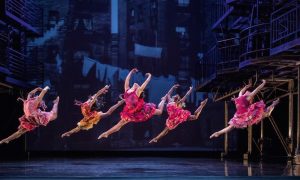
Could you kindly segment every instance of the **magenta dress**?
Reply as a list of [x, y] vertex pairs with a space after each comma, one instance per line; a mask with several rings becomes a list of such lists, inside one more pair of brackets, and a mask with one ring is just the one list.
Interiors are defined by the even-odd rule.
[[175, 129], [178, 125], [188, 120], [188, 119], [191, 114], [191, 112], [187, 110], [184, 110], [182, 107], [178, 106], [173, 102], [167, 104], [168, 119], [166, 121], [166, 125], [169, 130]]
[[23, 106], [24, 114], [23, 116], [19, 118], [20, 124], [18, 128], [20, 129], [21, 128], [25, 129], [28, 131], [34, 130], [37, 127], [41, 125], [45, 126], [49, 123], [51, 114], [50, 112], [46, 112], [41, 110], [40, 108], [46, 108], [43, 101], [40, 105], [36, 106], [35, 102], [37, 98], [38, 97], [34, 97], [26, 100], [23, 100]]
[[152, 103], [145, 103], [143, 99], [138, 97], [136, 93], [137, 90], [135, 90], [131, 92], [126, 91], [124, 94], [125, 106], [120, 114], [121, 118], [126, 121], [135, 122], [142, 122], [146, 121], [151, 118], [154, 114], [155, 113], [156, 105]]
[[229, 124], [234, 126], [236, 128], [245, 128], [248, 126], [259, 123], [262, 119], [264, 114], [265, 106], [266, 106], [263, 100], [260, 101], [252, 104], [247, 100], [247, 93], [245, 93], [245, 94], [234, 99], [234, 100], [236, 107], [236, 113], [235, 113], [233, 118], [229, 121]]

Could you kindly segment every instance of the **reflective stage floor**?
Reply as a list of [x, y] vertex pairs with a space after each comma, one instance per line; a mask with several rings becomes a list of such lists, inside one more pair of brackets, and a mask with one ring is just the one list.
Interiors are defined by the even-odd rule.
[[49, 179], [66, 178], [100, 178], [113, 179], [120, 178], [139, 179], [143, 178], [148, 179], [159, 179], [172, 178], [185, 179], [189, 178], [194, 179], [200, 179], [215, 178], [219, 179], [226, 178], [225, 176], [235, 176], [241, 178], [249, 178], [250, 175], [254, 179], [260, 176], [268, 176], [268, 178], [276, 179], [297, 178], [296, 176], [300, 175], [300, 167], [291, 165], [288, 163], [261, 163], [257, 162], [245, 163], [241, 161], [213, 159], [199, 158], [160, 158], [156, 157], [152, 158], [144, 158], [140, 157], [134, 158], [108, 158], [65, 159], [63, 158], [53, 159], [34, 159], [26, 161], [0, 161], [0, 178], [20, 179], [27, 178], [45, 178]]

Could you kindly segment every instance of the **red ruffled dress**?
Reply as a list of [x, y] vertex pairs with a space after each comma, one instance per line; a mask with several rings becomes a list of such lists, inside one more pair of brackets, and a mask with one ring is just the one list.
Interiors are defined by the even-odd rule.
[[146, 121], [151, 118], [154, 114], [155, 113], [156, 105], [152, 103], [145, 103], [143, 99], [138, 97], [136, 91], [138, 90], [135, 90], [131, 92], [126, 91], [124, 94], [125, 106], [120, 114], [121, 118], [122, 119], [126, 121], [135, 122], [142, 122]]
[[184, 110], [182, 107], [178, 106], [173, 102], [167, 104], [168, 119], [166, 121], [166, 125], [169, 130], [175, 129], [178, 125], [188, 120], [188, 119], [191, 114], [191, 112], [187, 110]]
[[21, 100], [23, 101], [23, 106], [24, 114], [23, 116], [19, 118], [20, 124], [18, 128], [20, 129], [22, 128], [27, 130], [28, 131], [34, 130], [37, 127], [41, 125], [45, 126], [49, 123], [51, 115], [51, 113], [49, 112], [42, 111], [40, 108], [46, 109], [44, 102], [43, 102], [37, 106], [36, 105], [36, 99], [39, 97], [33, 97], [25, 100]]
[[96, 111], [91, 111], [91, 107], [88, 102], [85, 102], [77, 105], [80, 105], [82, 114], [84, 117], [81, 121], [77, 123], [78, 127], [79, 127], [84, 130], [86, 130], [90, 129], [99, 122], [101, 118], [100, 114]]
[[235, 104], [237, 109], [235, 114], [234, 115], [234, 116], [229, 122], [230, 125], [232, 125], [236, 128], [245, 128], [248, 126], [259, 123], [262, 119], [264, 114], [265, 106], [266, 106], [263, 100], [260, 101], [252, 104], [247, 100], [247, 93], [245, 93], [245, 94], [234, 99]]

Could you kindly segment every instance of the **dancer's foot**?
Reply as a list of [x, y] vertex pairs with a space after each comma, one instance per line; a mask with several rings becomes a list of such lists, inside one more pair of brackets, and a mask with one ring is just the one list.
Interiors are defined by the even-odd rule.
[[72, 134], [71, 133], [67, 132], [63, 134], [62, 133], [61, 138], [68, 137]]
[[55, 104], [59, 103], [60, 97], [58, 95], [57, 98], [52, 102]]
[[219, 137], [220, 135], [220, 133], [218, 132], [213, 133], [210, 137], [210, 139]]
[[198, 118], [200, 114], [202, 109], [206, 104], [208, 100], [208, 98], [207, 98], [201, 102], [200, 106], [196, 109], [195, 114], [196, 117]]
[[158, 139], [157, 138], [154, 138], [149, 142], [150, 144], [157, 143]]
[[201, 106], [205, 106], [208, 100], [208, 98], [207, 98], [201, 102]]
[[272, 104], [271, 103], [270, 108], [267, 113], [267, 116], [271, 116], [271, 114], [277, 104], [279, 104], [279, 98], [275, 100], [274, 100]]
[[106, 133], [102, 133], [98, 138], [98, 139], [107, 138], [108, 138], [108, 134]]

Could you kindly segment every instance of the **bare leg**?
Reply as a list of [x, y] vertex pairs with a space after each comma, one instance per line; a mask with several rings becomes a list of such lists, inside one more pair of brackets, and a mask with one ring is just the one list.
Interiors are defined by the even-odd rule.
[[161, 98], [161, 101], [158, 106], [158, 109], [156, 109], [154, 115], [161, 115], [163, 112], [164, 105], [166, 100], [166, 96], [165, 96]]
[[194, 114], [196, 117], [197, 120], [200, 114], [201, 114], [202, 110], [206, 104], [208, 100], [209, 99], [205, 99], [205, 100], [201, 102], [200, 106], [198, 107], [194, 113]]
[[234, 126], [230, 125], [225, 128], [217, 132], [213, 133], [210, 137], [210, 139], [218, 137], [223, 134], [227, 133], [234, 129]]
[[152, 139], [149, 143], [155, 143], [160, 139], [166, 135], [168, 135], [166, 134], [170, 131], [166, 126], [165, 129], [156, 137]]
[[98, 138], [98, 139], [105, 138], [106, 138], [112, 134], [118, 131], [125, 125], [129, 122], [128, 121], [122, 120], [120, 120], [117, 124], [107, 131], [101, 134]]
[[50, 121], [52, 121], [56, 119], [57, 117], [58, 107], [59, 99], [59, 95], [53, 102], [54, 104], [52, 110], [49, 112], [51, 113], [50, 117]]
[[80, 127], [77, 127], [61, 135], [61, 138], [68, 137], [73, 134], [79, 132], [81, 130]]
[[124, 103], [124, 100], [120, 100], [122, 101], [117, 101], [119, 102], [111, 107], [110, 108], [107, 112], [103, 113], [100, 114], [102, 118], [104, 118], [112, 114], [112, 112], [114, 112], [118, 107]]
[[279, 99], [275, 99], [277, 100], [274, 100], [272, 104], [269, 106], [267, 108], [265, 112], [265, 113], [264, 117], [268, 117], [272, 115], [271, 114], [275, 107], [279, 102]]
[[16, 132], [14, 133], [10, 136], [0, 141], [0, 144], [6, 143], [6, 144], [13, 140], [18, 138], [22, 135], [27, 132], [27, 130], [22, 128], [20, 129]]

